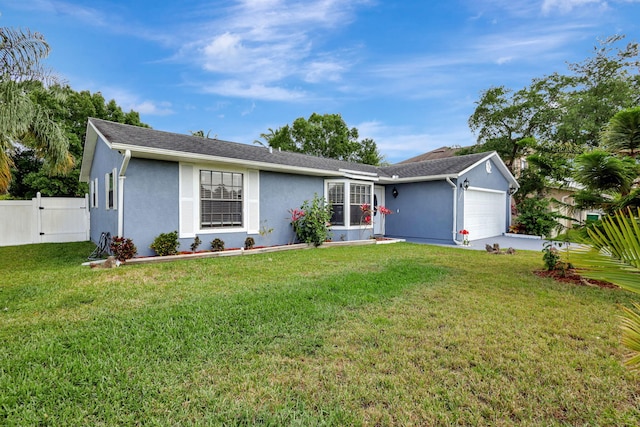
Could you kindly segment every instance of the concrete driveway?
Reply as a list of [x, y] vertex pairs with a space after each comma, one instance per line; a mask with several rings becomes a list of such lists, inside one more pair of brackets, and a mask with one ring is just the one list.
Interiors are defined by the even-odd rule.
[[458, 246], [453, 243], [453, 241], [447, 241], [407, 238], [403, 238], [408, 242], [426, 244], [431, 244], [445, 246], [455, 246], [470, 250], [480, 250], [484, 251], [487, 244], [492, 246], [496, 243], [499, 244], [501, 249], [506, 249], [511, 247], [517, 250], [522, 250], [541, 251], [546, 240], [539, 238], [534, 238], [530, 236], [524, 237], [516, 237], [509, 235], [507, 236], [503, 235], [477, 240], [471, 241], [469, 246]]

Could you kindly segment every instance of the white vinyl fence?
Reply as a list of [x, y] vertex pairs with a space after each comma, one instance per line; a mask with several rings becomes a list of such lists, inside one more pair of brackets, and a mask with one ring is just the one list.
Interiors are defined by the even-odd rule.
[[39, 192], [31, 201], [0, 201], [0, 246], [18, 245], [36, 243], [85, 241], [90, 239], [90, 225], [88, 203], [88, 194], [83, 198], [51, 197], [41, 197]]

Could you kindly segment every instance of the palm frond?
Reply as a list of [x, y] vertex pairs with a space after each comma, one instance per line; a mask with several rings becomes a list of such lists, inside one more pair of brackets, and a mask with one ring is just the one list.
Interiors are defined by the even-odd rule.
[[640, 370], [640, 303], [633, 303], [634, 308], [622, 307], [623, 313], [621, 320], [622, 338], [621, 343], [632, 352], [628, 359], [625, 361], [625, 365], [634, 370]]
[[47, 81], [52, 77], [51, 72], [41, 66], [41, 60], [47, 57], [50, 51], [50, 47], [44, 38], [40, 33], [6, 27], [0, 27], [0, 75], [7, 76], [12, 80], [18, 81], [34, 79], [43, 81]]
[[629, 208], [626, 215], [621, 211], [614, 215], [605, 217], [602, 222], [602, 226], [588, 229], [591, 246], [572, 247], [573, 257], [573, 263], [577, 266], [584, 268], [581, 274], [586, 277], [610, 282], [636, 293], [640, 293], [640, 227], [638, 220], [640, 207], [634, 215], [633, 210]]

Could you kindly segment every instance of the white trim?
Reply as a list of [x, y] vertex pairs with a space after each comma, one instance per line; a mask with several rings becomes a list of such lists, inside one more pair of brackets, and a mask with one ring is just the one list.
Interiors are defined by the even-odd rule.
[[106, 173], [105, 176], [105, 210], [110, 210], [109, 203], [109, 177], [110, 173]]
[[493, 193], [497, 193], [506, 194], [507, 192], [503, 190], [499, 190], [491, 189], [480, 187], [469, 186], [467, 190], [462, 190], [465, 191], [469, 191], [469, 190], [482, 192]]
[[[259, 234], [260, 212], [259, 206], [260, 192], [259, 170], [231, 167], [227, 164], [197, 163], [186, 163], [180, 162], [179, 167], [179, 234], [181, 238], [192, 238], [198, 235], [207, 235], [245, 232], [249, 234]], [[199, 186], [201, 170], [238, 173], [243, 175], [242, 219], [243, 223], [242, 227], [200, 228], [200, 190]]]
[[198, 189], [197, 183], [194, 178], [195, 175], [193, 171], [195, 167], [193, 164], [181, 163], [179, 165], [179, 236], [182, 238], [194, 238], [196, 234], [197, 209], [198, 205], [195, 199]]
[[351, 184], [368, 185], [371, 189], [370, 195], [371, 199], [369, 203], [371, 206], [373, 203], [373, 198], [375, 190], [375, 186], [373, 182], [369, 181], [346, 179], [325, 179], [324, 184], [324, 197], [329, 203], [328, 192], [328, 183], [342, 183], [344, 186], [344, 203], [343, 205], [344, 225], [332, 225], [331, 229], [340, 230], [358, 230], [373, 229], [373, 218], [370, 224], [358, 224], [352, 225], [350, 221], [351, 210], [350, 209], [351, 205], [350, 201], [351, 189]]
[[510, 184], [513, 184], [516, 189], [519, 189], [520, 187], [512, 173], [508, 169], [505, 164], [497, 153], [498, 152], [493, 151], [464, 170], [458, 173], [456, 178], [464, 175], [481, 164], [489, 160], [492, 160], [505, 177]]
[[246, 184], [244, 183], [245, 179], [243, 179], [243, 186], [246, 188], [244, 205], [245, 209], [246, 226], [248, 234], [258, 234], [260, 226], [260, 172], [257, 170], [248, 170], [244, 176], [246, 179]]
[[89, 183], [89, 198], [90, 196], [89, 206], [90, 208], [94, 208], [95, 207], [94, 202], [95, 204], [94, 196], [95, 198], [95, 184], [93, 180], [90, 180]]
[[131, 150], [133, 157], [182, 162], [226, 164], [229, 167], [241, 167], [257, 169], [267, 171], [283, 171], [287, 173], [294, 173], [298, 172], [304, 175], [321, 176], [330, 176], [341, 177], [345, 174], [334, 170], [327, 170], [263, 162], [241, 159], [183, 152], [178, 152], [170, 150], [146, 149], [148, 148], [137, 146], [132, 146], [128, 144], [112, 144], [111, 148], [117, 150]]
[[94, 208], [98, 208], [99, 206], [99, 180], [97, 176], [93, 181], [94, 181], [94, 190], [95, 192], [94, 197], [95, 195], [94, 202]]
[[[341, 172], [357, 175], [362, 175], [372, 177], [377, 177], [378, 175], [377, 173], [369, 172], [365, 172], [352, 170], [341, 168], [338, 170]], [[365, 179], [367, 178], [362, 178]]]
[[112, 209], [117, 210], [118, 208], [118, 179], [117, 181], [118, 173], [117, 168], [113, 168], [112, 173], [111, 177], [110, 175], [110, 180], [113, 186], [113, 205]]

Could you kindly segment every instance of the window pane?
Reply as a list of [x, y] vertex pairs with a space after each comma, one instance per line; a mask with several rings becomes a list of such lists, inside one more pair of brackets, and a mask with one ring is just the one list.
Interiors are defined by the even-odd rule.
[[331, 203], [332, 211], [331, 224], [340, 226], [344, 224], [344, 183], [329, 183], [327, 188], [328, 194], [328, 202]]
[[350, 205], [349, 209], [350, 217], [350, 225], [366, 225], [371, 224], [370, 212], [364, 212], [362, 208], [364, 204], [368, 205], [368, 208], [371, 209], [371, 192], [372, 186], [365, 184], [356, 184], [352, 183], [350, 186]]
[[200, 171], [200, 202], [201, 228], [236, 227], [241, 227], [243, 224], [242, 211], [243, 213], [243, 205], [241, 201], [242, 185], [243, 175], [238, 173], [211, 171]]

